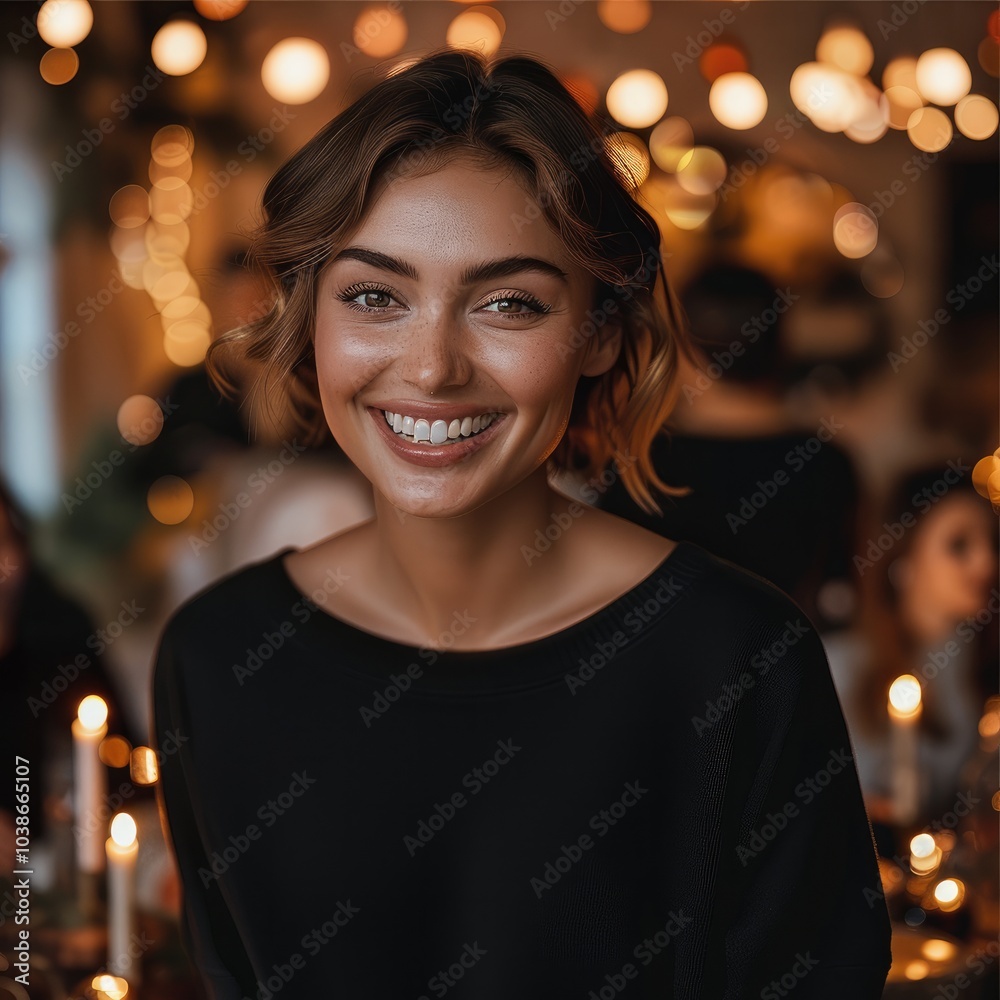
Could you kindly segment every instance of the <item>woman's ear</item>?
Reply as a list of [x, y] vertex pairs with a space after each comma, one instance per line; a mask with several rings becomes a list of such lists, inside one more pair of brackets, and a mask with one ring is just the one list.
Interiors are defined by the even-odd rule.
[[622, 344], [622, 327], [620, 321], [606, 320], [595, 331], [588, 341], [586, 349], [587, 354], [580, 375], [591, 376], [600, 376], [609, 370], [618, 358]]

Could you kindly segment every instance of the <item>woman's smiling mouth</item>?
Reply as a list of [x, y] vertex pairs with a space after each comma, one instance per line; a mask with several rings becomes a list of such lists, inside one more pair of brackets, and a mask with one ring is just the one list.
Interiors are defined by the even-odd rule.
[[385, 438], [399, 456], [415, 464], [431, 467], [439, 467], [466, 459], [486, 444], [495, 436], [506, 417], [505, 413], [486, 411], [472, 415], [468, 409], [463, 416], [447, 414], [439, 418], [416, 416], [403, 412], [369, 406], [368, 410]]

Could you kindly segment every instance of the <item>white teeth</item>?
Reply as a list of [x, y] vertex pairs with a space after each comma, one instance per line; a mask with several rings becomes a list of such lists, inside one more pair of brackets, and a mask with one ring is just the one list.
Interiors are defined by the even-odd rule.
[[423, 418], [417, 419], [387, 410], [382, 410], [385, 420], [395, 433], [411, 438], [416, 442], [427, 442], [438, 445], [470, 436], [486, 429], [498, 414], [492, 413], [481, 414], [474, 417], [455, 418], [449, 422], [439, 419], [432, 422]]

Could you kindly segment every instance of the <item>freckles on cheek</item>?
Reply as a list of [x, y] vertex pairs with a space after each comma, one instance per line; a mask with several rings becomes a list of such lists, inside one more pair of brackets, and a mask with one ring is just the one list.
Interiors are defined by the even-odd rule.
[[318, 336], [315, 344], [316, 366], [321, 392], [343, 396], [361, 390], [388, 362], [388, 352], [385, 345], [381, 344], [373, 337], [341, 330], [336, 332], [330, 331]]

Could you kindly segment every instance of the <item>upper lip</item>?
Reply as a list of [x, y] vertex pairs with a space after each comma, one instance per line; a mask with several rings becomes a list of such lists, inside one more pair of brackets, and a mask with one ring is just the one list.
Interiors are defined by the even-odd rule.
[[454, 404], [430, 403], [404, 400], [402, 401], [381, 401], [369, 404], [373, 408], [412, 417], [416, 419], [422, 418], [432, 422], [436, 420], [442, 420], [450, 423], [453, 420], [499, 412], [493, 408], [476, 403]]

